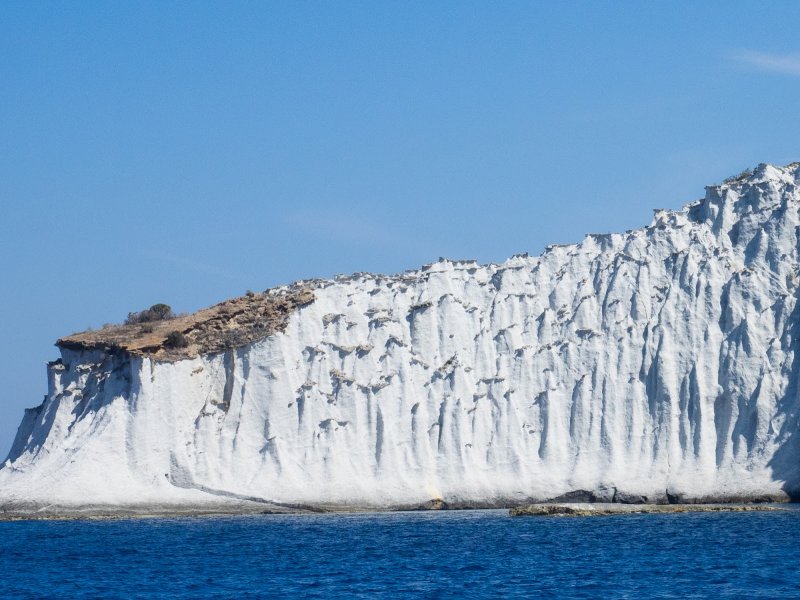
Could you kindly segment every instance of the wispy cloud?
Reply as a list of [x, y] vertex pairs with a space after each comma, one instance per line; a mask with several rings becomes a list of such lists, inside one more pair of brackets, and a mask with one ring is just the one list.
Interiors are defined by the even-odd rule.
[[795, 76], [800, 76], [800, 54], [778, 54], [749, 50], [741, 50], [732, 55], [733, 60], [761, 71], [778, 73]]

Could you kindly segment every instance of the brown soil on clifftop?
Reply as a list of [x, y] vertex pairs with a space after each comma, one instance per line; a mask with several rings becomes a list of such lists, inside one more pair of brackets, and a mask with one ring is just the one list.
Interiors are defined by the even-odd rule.
[[[272, 290], [261, 293], [254, 293], [231, 299], [189, 315], [179, 316], [172, 319], [133, 324], [113, 325], [100, 329], [75, 334], [59, 339], [55, 344], [63, 348], [77, 350], [88, 350], [97, 349], [111, 352], [122, 351], [137, 355], [148, 355], [160, 361], [173, 361], [242, 346], [285, 330], [289, 316], [297, 309], [314, 301], [314, 293], [308, 288]], [[180, 348], [169, 347], [166, 340], [170, 334], [177, 331], [184, 335], [188, 345]]]

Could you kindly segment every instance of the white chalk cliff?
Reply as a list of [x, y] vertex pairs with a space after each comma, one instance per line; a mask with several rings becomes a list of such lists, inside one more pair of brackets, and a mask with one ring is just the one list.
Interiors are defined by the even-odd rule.
[[579, 244], [549, 247], [540, 257], [516, 256], [499, 265], [445, 260], [396, 276], [361, 274], [269, 290], [269, 297], [309, 288], [314, 298], [289, 312], [284, 329], [237, 347], [167, 360], [142, 352], [62, 345], [62, 358], [49, 366], [49, 391], [41, 406], [27, 410], [10, 454], [0, 471], [0, 506], [193, 505], [243, 498], [275, 504], [376, 507], [424, 505], [432, 501], [467, 506], [499, 505], [577, 493], [605, 501], [789, 498], [800, 494], [800, 317], [798, 268], [800, 235], [800, 164], [784, 167], [761, 165], [752, 173], [707, 189], [706, 197], [677, 211], [658, 210], [650, 226], [620, 234], [589, 235]]

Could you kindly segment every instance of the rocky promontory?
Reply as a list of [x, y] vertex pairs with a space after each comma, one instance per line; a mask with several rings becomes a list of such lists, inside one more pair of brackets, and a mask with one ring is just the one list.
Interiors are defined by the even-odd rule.
[[235, 298], [191, 315], [174, 317], [163, 304], [129, 316], [127, 323], [67, 336], [57, 342], [61, 357], [48, 365], [48, 392], [42, 403], [26, 411], [10, 453], [0, 470], [0, 511], [149, 510], [178, 511], [249, 507], [322, 507], [326, 510], [512, 506], [547, 501], [589, 500], [652, 504], [800, 499], [800, 163], [780, 167], [765, 165], [706, 189], [705, 196], [676, 210], [657, 209], [650, 224], [624, 233], [590, 234], [576, 244], [549, 246], [539, 257], [521, 253], [498, 265], [445, 259], [393, 276], [364, 273], [288, 285]]

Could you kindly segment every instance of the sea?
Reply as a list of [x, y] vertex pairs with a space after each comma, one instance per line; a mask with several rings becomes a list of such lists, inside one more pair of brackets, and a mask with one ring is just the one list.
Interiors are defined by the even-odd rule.
[[34, 521], [0, 522], [0, 598], [458, 598], [800, 598], [800, 510], [792, 507], [784, 512], [650, 514], [579, 517], [511, 517], [503, 510], [135, 519], [98, 521]]

